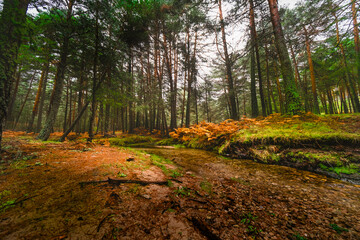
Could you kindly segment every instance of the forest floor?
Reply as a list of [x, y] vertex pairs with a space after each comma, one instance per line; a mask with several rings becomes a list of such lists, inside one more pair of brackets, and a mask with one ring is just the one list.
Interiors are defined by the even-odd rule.
[[[320, 175], [283, 166], [261, 164], [246, 160], [234, 160], [201, 150], [164, 148], [160, 149], [139, 149], [112, 147], [105, 138], [90, 144], [80, 141], [69, 141], [62, 143], [52, 141], [44, 142], [35, 140], [34, 136], [19, 132], [4, 132], [4, 144], [3, 161], [0, 166], [0, 239], [300, 239], [360, 239], [360, 186], [340, 181]], [[109, 178], [123, 180], [136, 180], [147, 182], [168, 183], [144, 185], [124, 183], [115, 186], [112, 181], [95, 183]]]

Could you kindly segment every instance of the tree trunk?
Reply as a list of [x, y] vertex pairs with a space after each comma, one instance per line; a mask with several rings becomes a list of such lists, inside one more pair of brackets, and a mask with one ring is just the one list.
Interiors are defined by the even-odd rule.
[[225, 24], [222, 11], [222, 1], [218, 0], [219, 11], [220, 19], [220, 24], [222, 35], [224, 54], [225, 58], [226, 74], [226, 78], [228, 82], [229, 94], [230, 104], [231, 110], [230, 114], [232, 119], [237, 120], [239, 119], [236, 103], [235, 91], [232, 73], [232, 66], [230, 58], [228, 52], [226, 39], [225, 28]]
[[332, 94], [330, 89], [329, 88], [326, 92], [327, 94], [329, 105], [329, 112], [330, 114], [334, 114], [334, 104]]
[[255, 55], [254, 46], [251, 46], [250, 55], [251, 53], [251, 117], [254, 118], [258, 117], [259, 113], [257, 98], [256, 93], [256, 88], [255, 69]]
[[64, 117], [63, 126], [63, 132], [65, 132], [67, 128], [67, 120], [68, 114], [69, 98], [69, 79], [67, 79], [66, 90], [66, 94], [65, 109]]
[[357, 13], [358, 9], [356, 7], [356, 0], [351, 0], [352, 2], [352, 10], [353, 24], [354, 42], [356, 54], [357, 66], [357, 70], [359, 90], [360, 92], [360, 47], [359, 34], [359, 30], [357, 20]]
[[263, 88], [263, 84], [261, 68], [258, 39], [256, 29], [255, 19], [254, 8], [253, 0], [250, 0], [250, 23], [251, 31], [252, 47], [254, 48], [256, 55], [259, 84], [259, 91], [261, 103], [262, 110], [262, 114], [265, 118], [266, 114], [266, 107], [264, 93]]
[[267, 44], [265, 44], [265, 49], [266, 67], [266, 73], [267, 89], [268, 107], [268, 113], [271, 114], [272, 114], [273, 110], [272, 111], [271, 96], [273, 94], [272, 89], [272, 87], [270, 83], [270, 77], [269, 60], [269, 56], [268, 51]]
[[281, 24], [280, 16], [278, 10], [277, 0], [268, 0], [271, 16], [272, 23], [275, 37], [275, 43], [279, 57], [281, 65], [281, 71], [283, 76], [284, 82], [286, 101], [286, 113], [297, 114], [302, 111], [302, 107], [299, 94], [296, 88], [293, 71], [291, 63], [287, 49], [283, 32]]
[[[95, 118], [96, 110], [96, 97], [95, 90], [97, 82], [97, 70], [98, 64], [99, 44], [99, 22], [98, 9], [96, 9], [95, 18], [95, 47], [94, 56], [93, 71], [92, 92], [93, 90], [92, 97], [91, 106], [90, 110], [89, 127], [88, 133], [89, 137], [87, 140], [88, 142], [92, 142], [93, 136], [94, 138], [93, 127]], [[96, 5], [98, 5], [98, 1], [96, 1]]]
[[171, 45], [168, 49], [166, 34], [165, 33], [165, 27], [163, 22], [163, 40], [164, 54], [166, 62], [169, 83], [170, 85], [170, 127], [171, 129], [175, 129], [177, 124], [176, 121], [177, 121], [176, 110], [176, 96], [177, 90], [173, 76], [172, 62]]
[[5, 125], [5, 121], [7, 117], [11, 91], [14, 80], [14, 74], [16, 70], [16, 60], [18, 53], [18, 49], [20, 45], [22, 30], [26, 17], [27, 8], [30, 0], [4, 0], [3, 2], [0, 20], [0, 152], [1, 150], [2, 132]]
[[189, 71], [190, 67], [190, 34], [188, 26], [186, 29], [187, 34], [186, 35], [186, 44], [187, 42], [186, 48], [185, 67], [184, 79], [183, 90], [182, 106], [181, 117], [181, 127], [185, 126], [184, 125], [185, 109], [185, 105], [186, 87], [186, 82], [189, 81], [189, 74], [187, 74], [191, 71]]
[[188, 74], [188, 93], [187, 100], [186, 111], [185, 126], [188, 127], [190, 126], [190, 121], [191, 121], [190, 117], [191, 113], [191, 100], [192, 88], [192, 84], [196, 74], [195, 72], [196, 70], [196, 58], [197, 36], [197, 32], [195, 32], [195, 36], [194, 45], [193, 55], [189, 63], [189, 68], [190, 70]]
[[348, 66], [345, 52], [344, 47], [340, 40], [340, 37], [338, 23], [338, 19], [336, 15], [336, 12], [333, 12], [333, 16], [335, 17], [336, 26], [337, 42], [338, 45], [340, 49], [340, 51], [342, 58], [342, 65], [344, 66], [345, 70], [346, 80], [348, 84], [349, 88], [349, 93], [352, 100], [354, 111], [355, 113], [359, 113], [360, 111], [360, 103], [358, 95], [356, 88], [356, 84], [353, 80], [350, 74]]
[[[37, 138], [41, 140], [46, 141], [49, 137], [54, 125], [60, 104], [64, 82], [64, 77], [67, 65], [68, 52], [69, 50], [70, 34], [65, 34], [61, 48], [60, 53], [60, 61], [59, 61], [55, 77], [54, 87], [50, 109], [46, 122], [44, 126], [40, 132]], [[72, 13], [73, 4], [75, 0], [69, 0], [67, 16], [67, 23], [70, 24]]]
[[34, 72], [34, 73], [31, 79], [27, 93], [25, 96], [24, 100], [20, 108], [20, 110], [18, 114], [18, 118], [17, 116], [15, 123], [13, 127], [13, 129], [14, 131], [16, 127], [20, 118], [25, 105], [27, 101], [29, 95], [32, 88], [32, 84], [34, 80], [35, 76], [37, 72]]
[[18, 66], [18, 70], [16, 74], [16, 80], [14, 89], [11, 91], [10, 95], [11, 97], [8, 108], [8, 115], [6, 120], [8, 123], [8, 125], [9, 127], [12, 122], [13, 124], [13, 110], [14, 104], [16, 100], [16, 97], [18, 92], [18, 88], [20, 83], [21, 75], [21, 66]]
[[40, 129], [41, 131], [42, 124], [43, 112], [45, 99], [46, 97], [46, 90], [48, 77], [49, 67], [45, 74], [43, 82], [42, 90], [40, 99], [39, 108], [38, 118], [37, 120], [36, 133], [39, 133]]
[[304, 31], [306, 40], [305, 39], [307, 54], [309, 67], [311, 80], [312, 88], [313, 99], [314, 107], [314, 113], [316, 114], [320, 114], [320, 110], [319, 107], [317, 89], [313, 63], [312, 60], [310, 43], [309, 36], [306, 28], [305, 26], [303, 27]]

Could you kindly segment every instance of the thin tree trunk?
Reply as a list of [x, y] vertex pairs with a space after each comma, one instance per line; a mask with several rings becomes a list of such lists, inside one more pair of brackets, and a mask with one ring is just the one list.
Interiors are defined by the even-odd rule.
[[255, 71], [255, 54], [254, 47], [252, 44], [250, 52], [251, 56], [251, 117], [254, 118], [258, 117], [259, 113], [256, 90], [256, 86]]
[[252, 46], [254, 49], [256, 54], [257, 66], [258, 75], [259, 83], [259, 91], [261, 103], [262, 111], [262, 115], [264, 116], [268, 115], [266, 113], [266, 109], [265, 98], [263, 88], [263, 83], [262, 76], [260, 59], [259, 48], [258, 39], [256, 29], [255, 20], [254, 7], [253, 0], [250, 0], [250, 24], [251, 30]]
[[187, 37], [186, 41], [187, 45], [186, 49], [187, 49], [186, 53], [185, 62], [185, 67], [183, 91], [182, 105], [181, 118], [181, 125], [183, 128], [185, 113], [185, 105], [186, 87], [186, 82], [189, 81], [189, 76], [190, 60], [190, 34], [188, 26], [186, 29], [187, 33], [186, 35]]
[[197, 32], [195, 32], [195, 36], [194, 45], [193, 55], [189, 64], [190, 72], [188, 75], [188, 91], [187, 102], [186, 111], [185, 126], [188, 127], [190, 126], [191, 105], [191, 101], [192, 85], [193, 81], [195, 77], [196, 65], [196, 54], [197, 48], [196, 50], [197, 44]]
[[[93, 127], [95, 118], [96, 110], [96, 98], [95, 89], [97, 82], [97, 70], [98, 64], [99, 44], [99, 21], [98, 10], [96, 7], [95, 26], [95, 48], [94, 55], [93, 72], [92, 91], [93, 91], [91, 104], [91, 108], [89, 122], [89, 128], [88, 132], [89, 138], [86, 140], [91, 143], [94, 136], [93, 131]], [[98, 5], [98, 0], [97, 0], [95, 5]]]
[[66, 95], [65, 110], [64, 116], [63, 127], [63, 132], [65, 132], [67, 128], [67, 120], [68, 114], [69, 98], [69, 79], [67, 79], [66, 90]]
[[225, 24], [222, 11], [222, 1], [218, 0], [219, 13], [220, 17], [220, 24], [222, 35], [223, 46], [225, 59], [226, 73], [227, 77], [226, 78], [228, 82], [229, 94], [230, 104], [231, 110], [230, 114], [232, 119], [237, 120], [239, 119], [238, 113], [237, 111], [236, 100], [234, 84], [232, 73], [232, 66], [230, 58], [228, 52], [226, 39], [225, 28]]
[[320, 110], [319, 107], [317, 89], [313, 63], [312, 60], [310, 43], [309, 36], [306, 28], [305, 26], [303, 27], [304, 31], [306, 40], [305, 40], [309, 67], [311, 80], [312, 88], [313, 99], [314, 107], [314, 113], [316, 114], [320, 114]]
[[30, 81], [29, 87], [24, 99], [24, 100], [21, 106], [17, 117], [15, 123], [13, 127], [13, 129], [14, 131], [16, 127], [20, 118], [25, 105], [29, 96], [30, 92], [31, 91], [33, 82], [37, 73], [36, 71], [35, 71]]
[[11, 97], [8, 108], [8, 115], [6, 120], [8, 121], [8, 125], [9, 127], [12, 120], [13, 122], [13, 108], [16, 98], [18, 92], [18, 88], [20, 83], [21, 75], [21, 66], [18, 66], [18, 70], [16, 74], [16, 79], [15, 86], [12, 92], [10, 93]]
[[44, 77], [42, 89], [39, 106], [39, 111], [37, 120], [36, 133], [39, 133], [40, 129], [41, 131], [42, 124], [43, 112], [46, 95], [46, 90], [48, 78], [49, 67], [46, 72]]
[[268, 107], [268, 113], [271, 114], [272, 114], [273, 110], [272, 109], [271, 98], [271, 94], [273, 94], [272, 89], [272, 87], [270, 83], [270, 77], [269, 60], [267, 44], [265, 44], [265, 49], [266, 67], [266, 73], [267, 89]]
[[357, 21], [357, 14], [358, 10], [356, 7], [356, 0], [351, 0], [352, 2], [352, 10], [353, 24], [354, 42], [356, 54], [357, 66], [357, 74], [358, 80], [359, 90], [360, 92], [360, 48], [359, 33], [359, 29]]
[[348, 68], [346, 56], [343, 44], [341, 43], [340, 38], [338, 23], [338, 19], [336, 13], [337, 12], [333, 12], [333, 16], [335, 17], [336, 26], [337, 42], [338, 45], [340, 49], [340, 51], [342, 58], [342, 64], [345, 69], [346, 80], [348, 84], [349, 88], [349, 93], [352, 100], [354, 111], [355, 113], [359, 113], [360, 111], [360, 103], [358, 95], [356, 88], [356, 83], [355, 83], [350, 75], [349, 68]]

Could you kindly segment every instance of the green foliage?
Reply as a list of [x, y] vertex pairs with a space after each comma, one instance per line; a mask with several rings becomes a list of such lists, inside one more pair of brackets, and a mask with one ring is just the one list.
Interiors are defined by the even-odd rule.
[[183, 174], [175, 170], [170, 170], [171, 172], [170, 176], [173, 178], [175, 178], [183, 176]]
[[296, 240], [306, 240], [308, 239], [304, 237], [297, 233], [298, 234], [293, 234], [293, 239]]
[[11, 199], [13, 200], [9, 200], [5, 202], [0, 204], [0, 210], [3, 211], [4, 211], [15, 204], [16, 200], [17, 199]]
[[241, 215], [241, 220], [240, 222], [244, 224], [248, 224], [252, 221], [254, 221], [258, 218], [255, 214], [254, 216], [250, 211], [249, 213], [245, 213]]
[[231, 177], [230, 179], [235, 182], [245, 185], [250, 185], [249, 181], [247, 181], [241, 178], [237, 177]]
[[181, 187], [179, 187], [174, 191], [177, 196], [186, 197], [191, 196], [191, 189], [188, 189], [190, 188], [179, 186]]
[[344, 232], [348, 232], [349, 230], [345, 228], [343, 228], [339, 226], [336, 224], [330, 224], [330, 227], [334, 230], [339, 234], [343, 233]]
[[165, 165], [173, 165], [172, 161], [166, 158], [153, 154], [152, 153], [151, 158], [152, 164], [158, 167], [162, 170], [165, 175], [170, 176], [174, 178], [181, 177], [183, 174], [176, 169], [170, 169]]
[[15, 204], [16, 200], [16, 199], [3, 200], [4, 198], [8, 198], [9, 196], [10, 194], [11, 196], [11, 191], [7, 190], [2, 190], [4, 191], [0, 192], [0, 211], [4, 211]]
[[241, 220], [240, 221], [241, 223], [247, 226], [247, 232], [252, 235], [258, 235], [263, 230], [256, 228], [258, 227], [253, 226], [254, 223], [258, 217], [250, 212], [249, 213], [245, 213], [240, 216]]
[[118, 172], [117, 176], [120, 177], [127, 177], [127, 175], [121, 172]]
[[163, 146], [172, 146], [176, 144], [178, 142], [175, 139], [171, 138], [167, 138], [156, 142], [156, 145]]

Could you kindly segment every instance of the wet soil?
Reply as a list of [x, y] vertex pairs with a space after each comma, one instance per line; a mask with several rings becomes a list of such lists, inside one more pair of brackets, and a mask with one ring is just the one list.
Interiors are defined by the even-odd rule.
[[[95, 144], [86, 144], [81, 142], [45, 143], [35, 141], [29, 136], [23, 137], [5, 132], [5, 146], [9, 146], [4, 154], [8, 160], [1, 164], [0, 179], [0, 239], [360, 239], [360, 186], [355, 185], [312, 173], [281, 166], [259, 164], [249, 160], [237, 160], [224, 158], [205, 151], [189, 149], [145, 149], [141, 152]], [[173, 161], [175, 165], [165, 164], [166, 168], [178, 171], [177, 181], [172, 181], [169, 186], [125, 184], [114, 186], [105, 183], [101, 184], [81, 186], [79, 182], [105, 180], [109, 177], [113, 178], [149, 181], [165, 181], [174, 177], [153, 164], [151, 154], [160, 155]], [[10, 200], [15, 200], [15, 204], [3, 207]], [[135, 161], [126, 161], [131, 157]]]

